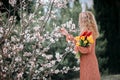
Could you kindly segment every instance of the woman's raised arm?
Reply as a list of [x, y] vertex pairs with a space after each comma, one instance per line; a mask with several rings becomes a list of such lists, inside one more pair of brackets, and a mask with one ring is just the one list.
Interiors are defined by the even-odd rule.
[[60, 31], [62, 34], [66, 36], [66, 41], [70, 41], [75, 43], [75, 41], [74, 37], [70, 34], [68, 32], [65, 28], [61, 28]]

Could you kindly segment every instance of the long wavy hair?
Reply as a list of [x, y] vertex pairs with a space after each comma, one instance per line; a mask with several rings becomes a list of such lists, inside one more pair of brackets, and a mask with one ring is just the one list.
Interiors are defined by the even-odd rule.
[[79, 15], [79, 23], [80, 31], [81, 31], [86, 28], [91, 31], [92, 31], [93, 35], [93, 36], [95, 39], [99, 37], [98, 27], [96, 23], [96, 21], [94, 16], [91, 12], [87, 11], [85, 12], [81, 12]]

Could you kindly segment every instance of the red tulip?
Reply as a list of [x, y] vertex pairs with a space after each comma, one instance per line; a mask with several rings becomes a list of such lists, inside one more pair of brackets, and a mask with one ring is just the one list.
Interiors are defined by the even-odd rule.
[[88, 32], [86, 36], [90, 36], [92, 33], [93, 32]]
[[88, 32], [89, 31], [86, 31], [82, 33], [81, 36], [86, 36]]

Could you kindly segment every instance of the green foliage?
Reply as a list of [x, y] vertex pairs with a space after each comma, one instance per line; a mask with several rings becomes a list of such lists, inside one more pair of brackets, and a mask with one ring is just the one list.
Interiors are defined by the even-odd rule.
[[107, 66], [106, 66], [108, 61], [108, 57], [105, 55], [106, 51], [107, 41], [105, 37], [104, 39], [104, 31], [101, 31], [100, 34], [99, 38], [97, 39], [96, 50], [96, 54], [98, 59], [99, 67], [100, 71], [102, 75], [104, 74], [108, 74], [108, 70]]
[[111, 74], [115, 74], [120, 73], [120, 67], [119, 69], [120, 60], [119, 62], [120, 54], [120, 44], [119, 46], [120, 37], [117, 35], [120, 35], [120, 18], [119, 13], [120, 15], [120, 8], [119, 10], [120, 4], [115, 4], [120, 2], [120, 0], [113, 0], [109, 1], [105, 0], [94, 0], [94, 6], [96, 14], [96, 18], [97, 22], [99, 22], [101, 28], [102, 29], [100, 30], [105, 32], [104, 36], [105, 35], [104, 37], [106, 38], [107, 42], [106, 50], [105, 55], [109, 58], [108, 61], [107, 66], [109, 70], [110, 75]]
[[64, 23], [72, 18], [74, 23], [77, 25], [78, 25], [78, 20], [79, 14], [81, 11], [81, 7], [78, 1], [75, 1], [74, 6], [73, 8], [69, 8], [69, 7], [66, 8], [61, 10], [61, 23]]

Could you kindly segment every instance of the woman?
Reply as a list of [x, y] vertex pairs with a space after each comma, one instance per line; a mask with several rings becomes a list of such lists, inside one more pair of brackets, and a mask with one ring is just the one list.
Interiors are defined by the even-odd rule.
[[99, 34], [96, 22], [94, 17], [92, 13], [87, 11], [88, 12], [84, 12], [80, 13], [79, 18], [80, 30], [81, 34], [85, 31], [91, 31], [93, 36], [94, 41], [93, 45], [92, 43], [89, 47], [79, 47], [79, 51], [81, 52], [82, 56], [80, 58], [80, 80], [100, 80], [100, 75], [98, 66], [98, 62], [95, 54], [95, 44], [96, 40], [99, 36]]
[[[79, 17], [79, 21], [80, 27], [79, 25], [80, 29], [80, 35], [81, 35], [86, 31], [90, 31], [92, 32], [93, 40], [94, 38], [94, 43], [87, 47], [75, 47], [75, 50], [77, 50], [81, 52], [80, 61], [80, 80], [100, 80], [100, 75], [98, 66], [98, 62], [95, 54], [95, 44], [96, 40], [99, 36], [99, 34], [96, 22], [94, 17], [92, 13], [88, 11], [80, 13]], [[71, 35], [63, 28], [62, 27], [61, 32], [62, 34], [66, 36], [66, 39], [71, 41], [75, 42], [75, 41], [72, 35]]]

